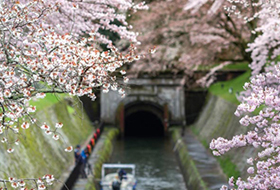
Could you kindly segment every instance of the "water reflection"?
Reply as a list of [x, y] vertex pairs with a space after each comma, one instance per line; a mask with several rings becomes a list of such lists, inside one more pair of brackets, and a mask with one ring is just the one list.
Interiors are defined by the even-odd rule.
[[111, 162], [116, 163], [118, 162], [123, 163], [127, 163], [136, 164], [136, 176], [138, 183], [137, 190], [186, 190], [185, 184], [174, 154], [172, 150], [172, 146], [169, 140], [165, 138], [137, 138], [131, 137], [124, 140], [117, 140], [114, 146], [114, 150]]

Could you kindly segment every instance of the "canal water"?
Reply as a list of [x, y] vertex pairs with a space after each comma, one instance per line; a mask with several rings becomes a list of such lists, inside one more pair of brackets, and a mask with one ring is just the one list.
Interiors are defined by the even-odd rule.
[[135, 164], [136, 166], [137, 190], [187, 190], [186, 186], [174, 153], [172, 145], [169, 139], [161, 137], [155, 138], [156, 137], [151, 138], [127, 137], [121, 140], [117, 140], [114, 145], [114, 151], [111, 160], [112, 163]]

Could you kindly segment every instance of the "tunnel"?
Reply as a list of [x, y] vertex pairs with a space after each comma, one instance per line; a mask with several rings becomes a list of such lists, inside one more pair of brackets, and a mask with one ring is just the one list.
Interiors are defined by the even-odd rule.
[[163, 114], [163, 110], [160, 106], [145, 102], [140, 102], [136, 103], [132, 105], [126, 106], [125, 111], [124, 133], [125, 137], [131, 137], [129, 136], [138, 137], [157, 137], [164, 136]]

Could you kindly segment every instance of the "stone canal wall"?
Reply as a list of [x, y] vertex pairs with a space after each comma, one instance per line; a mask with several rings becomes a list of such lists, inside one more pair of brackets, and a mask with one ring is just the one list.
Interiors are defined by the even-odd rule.
[[[239, 118], [234, 115], [237, 105], [231, 103], [219, 97], [213, 95], [209, 95], [207, 102], [204, 107], [197, 121], [193, 127], [193, 131], [199, 139], [205, 146], [209, 146], [209, 144], [213, 138], [222, 137], [230, 139], [235, 135], [245, 133], [247, 129], [243, 126], [241, 126], [239, 122]], [[228, 160], [236, 165], [238, 171], [239, 171], [242, 177], [248, 175], [246, 171], [248, 166], [246, 163], [247, 158], [251, 155], [255, 153], [253, 148], [248, 147], [241, 148], [235, 149], [227, 153], [221, 157], [222, 161]]]
[[184, 177], [186, 185], [187, 185], [188, 189], [195, 190], [206, 190], [209, 188], [207, 188], [205, 183], [202, 179], [201, 175], [198, 170], [197, 166], [196, 166], [194, 161], [190, 155], [188, 151], [187, 145], [184, 143], [180, 133], [180, 129], [175, 127], [170, 129], [171, 134], [172, 136], [172, 140], [174, 143], [174, 151], [176, 154], [177, 158], [178, 158], [182, 173]]
[[[62, 177], [62, 173], [70, 167], [74, 165], [74, 152], [69, 153], [64, 151], [67, 146], [72, 145], [73, 147], [77, 144], [82, 144], [88, 137], [92, 133], [94, 129], [86, 114], [83, 111], [81, 104], [76, 99], [70, 99], [66, 100], [62, 100], [57, 103], [39, 110], [35, 113], [37, 118], [40, 123], [45, 122], [53, 128], [57, 122], [61, 122], [65, 125], [59, 130], [60, 136], [60, 140], [56, 141], [52, 139], [52, 136], [46, 135], [43, 130], [38, 127], [33, 125], [22, 133], [20, 137], [20, 144], [14, 147], [15, 151], [11, 154], [8, 154], [4, 145], [0, 146], [0, 158], [1, 178], [7, 177], [24, 178], [36, 178], [41, 177], [46, 174], [53, 174], [57, 180], [63, 181]], [[69, 105], [77, 105], [74, 107]], [[59, 186], [62, 184], [54, 184]]]
[[[116, 128], [110, 127], [106, 127], [105, 125], [104, 130], [93, 151], [88, 161], [91, 165], [93, 170], [93, 177], [89, 177], [86, 184], [84, 189], [87, 190], [95, 190], [99, 189], [99, 187], [101, 175], [102, 164], [109, 161], [113, 151], [113, 143], [119, 134], [119, 130]], [[75, 190], [75, 186], [74, 189]]]
[[[231, 151], [220, 157], [214, 157], [217, 159], [214, 159], [209, 148], [209, 145], [212, 139], [220, 136], [226, 138], [230, 139], [235, 135], [243, 133], [246, 133], [246, 128], [240, 125], [239, 118], [234, 115], [237, 105], [231, 103], [219, 97], [210, 94], [197, 120], [190, 128], [186, 129], [184, 134], [182, 137], [182, 128], [178, 127], [172, 127], [170, 130], [174, 144], [174, 150], [178, 158], [188, 189], [199, 190], [203, 190], [207, 189], [212, 190], [220, 189], [223, 184], [227, 184], [226, 177], [237, 176], [247, 177], [247, 168], [246, 159], [256, 153], [254, 148], [248, 147], [239, 148]], [[214, 172], [218, 175], [213, 175], [213, 170], [212, 172], [202, 171], [202, 162], [211, 164], [218, 161], [221, 166], [214, 166], [218, 170]], [[205, 160], [197, 160], [196, 158], [199, 153], [206, 148], [205, 156]], [[199, 148], [199, 150], [192, 150], [195, 141], [200, 141], [200, 143], [204, 145]], [[210, 184], [216, 180], [216, 184]], [[214, 177], [220, 177], [215, 179]], [[188, 138], [192, 137], [192, 139]]]

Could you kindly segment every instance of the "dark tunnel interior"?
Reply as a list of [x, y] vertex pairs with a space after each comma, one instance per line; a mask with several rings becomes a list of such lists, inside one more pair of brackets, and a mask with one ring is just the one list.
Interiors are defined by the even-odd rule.
[[154, 114], [150, 112], [144, 111], [138, 111], [128, 115], [125, 119], [125, 135], [126, 137], [130, 136], [137, 137], [157, 137], [164, 136], [164, 128], [162, 122], [159, 117], [158, 117]]

